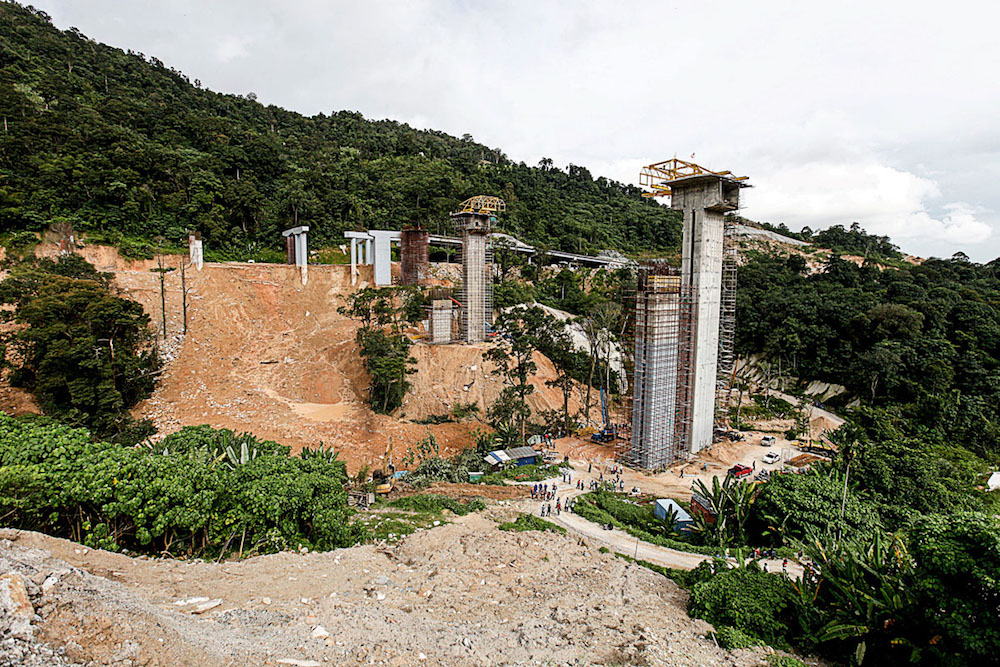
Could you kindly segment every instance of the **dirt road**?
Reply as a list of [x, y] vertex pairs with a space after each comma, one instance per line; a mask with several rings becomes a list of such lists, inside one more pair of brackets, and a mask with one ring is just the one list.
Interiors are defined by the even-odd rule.
[[[608, 530], [572, 512], [563, 511], [559, 514], [554, 510], [545, 519], [566, 528], [574, 533], [600, 544], [615, 552], [621, 553], [662, 566], [677, 569], [690, 570], [713, 557], [669, 548], [642, 541], [621, 530]], [[558, 476], [541, 483], [558, 486], [558, 499], [562, 501], [579, 496], [587, 492], [575, 488], [573, 483], [565, 484]], [[598, 479], [599, 475], [585, 473], [588, 463], [570, 460], [579, 470], [574, 470], [572, 480], [583, 479], [585, 488], [589, 486], [589, 481]], [[540, 515], [542, 501], [522, 500], [516, 506], [525, 513]], [[774, 572], [782, 571], [783, 559], [762, 559], [768, 570]], [[794, 562], [789, 562], [786, 570], [791, 578], [802, 577], [803, 568]], [[624, 467], [622, 479], [626, 479], [631, 471]], [[736, 564], [736, 558], [727, 558], [730, 563]], [[518, 482], [531, 487], [532, 482]], [[626, 489], [631, 488], [626, 480]], [[551, 504], [555, 508], [555, 500]]]

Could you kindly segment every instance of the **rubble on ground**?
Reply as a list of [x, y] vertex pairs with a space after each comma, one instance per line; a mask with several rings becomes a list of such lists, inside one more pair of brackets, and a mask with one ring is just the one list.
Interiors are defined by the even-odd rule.
[[[322, 664], [447, 665], [507, 664], [538, 665], [640, 664], [682, 666], [762, 664], [764, 650], [728, 652], [717, 647], [709, 636], [710, 625], [686, 616], [686, 594], [665, 577], [601, 552], [577, 537], [534, 532], [503, 532], [488, 515], [469, 515], [436, 529], [414, 533], [394, 548], [367, 545], [323, 553], [288, 552], [223, 563], [131, 557], [83, 548], [70, 542], [26, 531], [0, 530], [0, 574], [22, 577], [34, 612], [29, 639], [17, 640], [17, 650], [44, 656], [32, 664], [161, 665], [318, 665]], [[511, 510], [498, 507], [486, 513], [496, 517]]]

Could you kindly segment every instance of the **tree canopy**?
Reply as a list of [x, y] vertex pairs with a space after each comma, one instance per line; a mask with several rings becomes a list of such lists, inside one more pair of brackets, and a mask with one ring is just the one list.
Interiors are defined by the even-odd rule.
[[179, 243], [190, 228], [205, 234], [207, 255], [222, 258], [268, 257], [282, 247], [281, 229], [307, 223], [315, 245], [343, 243], [342, 231], [357, 228], [399, 229], [403, 225], [422, 224], [436, 232], [447, 231], [448, 213], [470, 195], [494, 194], [506, 200], [505, 230], [533, 243], [578, 253], [614, 248], [630, 251], [676, 249], [680, 235], [678, 214], [656, 202], [641, 197], [639, 188], [594, 176], [577, 164], [561, 169], [545, 159], [537, 167], [513, 162], [501, 150], [433, 130], [419, 130], [391, 120], [372, 121], [355, 111], [340, 110], [309, 117], [257, 102], [255, 94], [237, 95], [212, 92], [154, 57], [101, 45], [74, 29], [60, 32], [43, 12], [5, 1], [0, 6], [0, 103], [5, 129], [0, 135], [0, 231], [41, 230], [58, 221], [109, 239], [162, 237]]

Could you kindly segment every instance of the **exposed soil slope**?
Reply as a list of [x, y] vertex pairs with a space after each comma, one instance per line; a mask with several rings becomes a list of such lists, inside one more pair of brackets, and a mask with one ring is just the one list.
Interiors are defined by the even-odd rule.
[[[180, 270], [171, 271], [165, 277], [167, 338], [163, 345], [167, 364], [156, 393], [136, 408], [135, 416], [151, 418], [164, 435], [185, 426], [204, 424], [248, 432], [298, 449], [323, 443], [336, 447], [352, 472], [364, 465], [379, 467], [391, 435], [397, 466], [408, 448], [433, 431], [444, 454], [470, 443], [469, 433], [478, 423], [415, 424], [413, 420], [449, 413], [453, 404], [478, 402], [482, 415], [504, 386], [484, 357], [490, 345], [414, 345], [415, 373], [409, 377], [413, 386], [397, 416], [376, 415], [365, 403], [368, 380], [355, 344], [356, 323], [336, 312], [348, 294], [371, 280], [371, 267], [364, 267], [356, 287], [351, 285], [348, 265], [310, 266], [308, 283], [303, 287], [296, 267], [270, 264], [206, 263], [202, 271], [186, 271], [188, 335], [184, 336]], [[101, 270], [111, 272], [125, 295], [143, 304], [158, 332], [162, 332], [162, 309], [157, 261], [125, 261], [113, 247], [87, 246], [79, 252]], [[550, 361], [536, 353], [535, 393], [528, 400], [535, 410], [561, 408], [562, 394], [544, 383], [556, 376]], [[24, 394], [8, 388], [0, 396], [7, 411], [31, 409]], [[39, 254], [56, 254], [52, 244], [40, 246]], [[166, 266], [178, 266], [178, 256], [164, 258]], [[579, 404], [574, 396], [570, 408], [575, 411]]]

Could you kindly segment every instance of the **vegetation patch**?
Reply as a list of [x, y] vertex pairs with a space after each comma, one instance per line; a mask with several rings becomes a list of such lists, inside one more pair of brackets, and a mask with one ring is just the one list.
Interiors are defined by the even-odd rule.
[[[13, 306], [12, 310], [3, 310], [4, 319], [20, 325], [2, 337], [7, 360], [13, 367], [11, 382], [28, 390], [47, 414], [69, 423], [86, 427], [101, 437], [109, 437], [132, 430], [136, 424], [127, 411], [153, 391], [160, 367], [149, 319], [139, 303], [117, 296], [111, 285], [111, 274], [101, 273], [78, 255], [67, 255], [55, 260], [30, 258], [9, 264], [9, 274], [0, 285], [0, 304]], [[148, 427], [138, 435], [152, 433]]]
[[392, 507], [414, 511], [440, 515], [445, 509], [456, 515], [463, 516], [471, 512], [483, 511], [486, 507], [484, 499], [476, 498], [463, 502], [446, 496], [435, 494], [418, 494], [397, 499], [387, 503]]
[[183, 428], [151, 447], [136, 447], [93, 440], [90, 431], [0, 415], [0, 516], [6, 526], [49, 533], [97, 548], [155, 554], [224, 556], [263, 553], [305, 547], [322, 550], [350, 546], [366, 538], [365, 529], [351, 523], [344, 488], [347, 478], [345, 466], [334, 455], [290, 457], [289, 448], [245, 434], [203, 426]]
[[579, 496], [573, 506], [573, 511], [587, 520], [604, 525], [609, 523], [633, 536], [650, 543], [669, 548], [710, 556], [719, 554], [717, 548], [695, 545], [677, 538], [668, 536], [672, 531], [671, 527], [654, 516], [652, 506], [641, 507], [615, 497], [615, 494], [605, 491], [596, 491]]
[[500, 530], [517, 532], [530, 531], [549, 531], [561, 534], [566, 534], [567, 532], [565, 528], [530, 514], [525, 514], [521, 513], [515, 521], [502, 523], [499, 527]]

